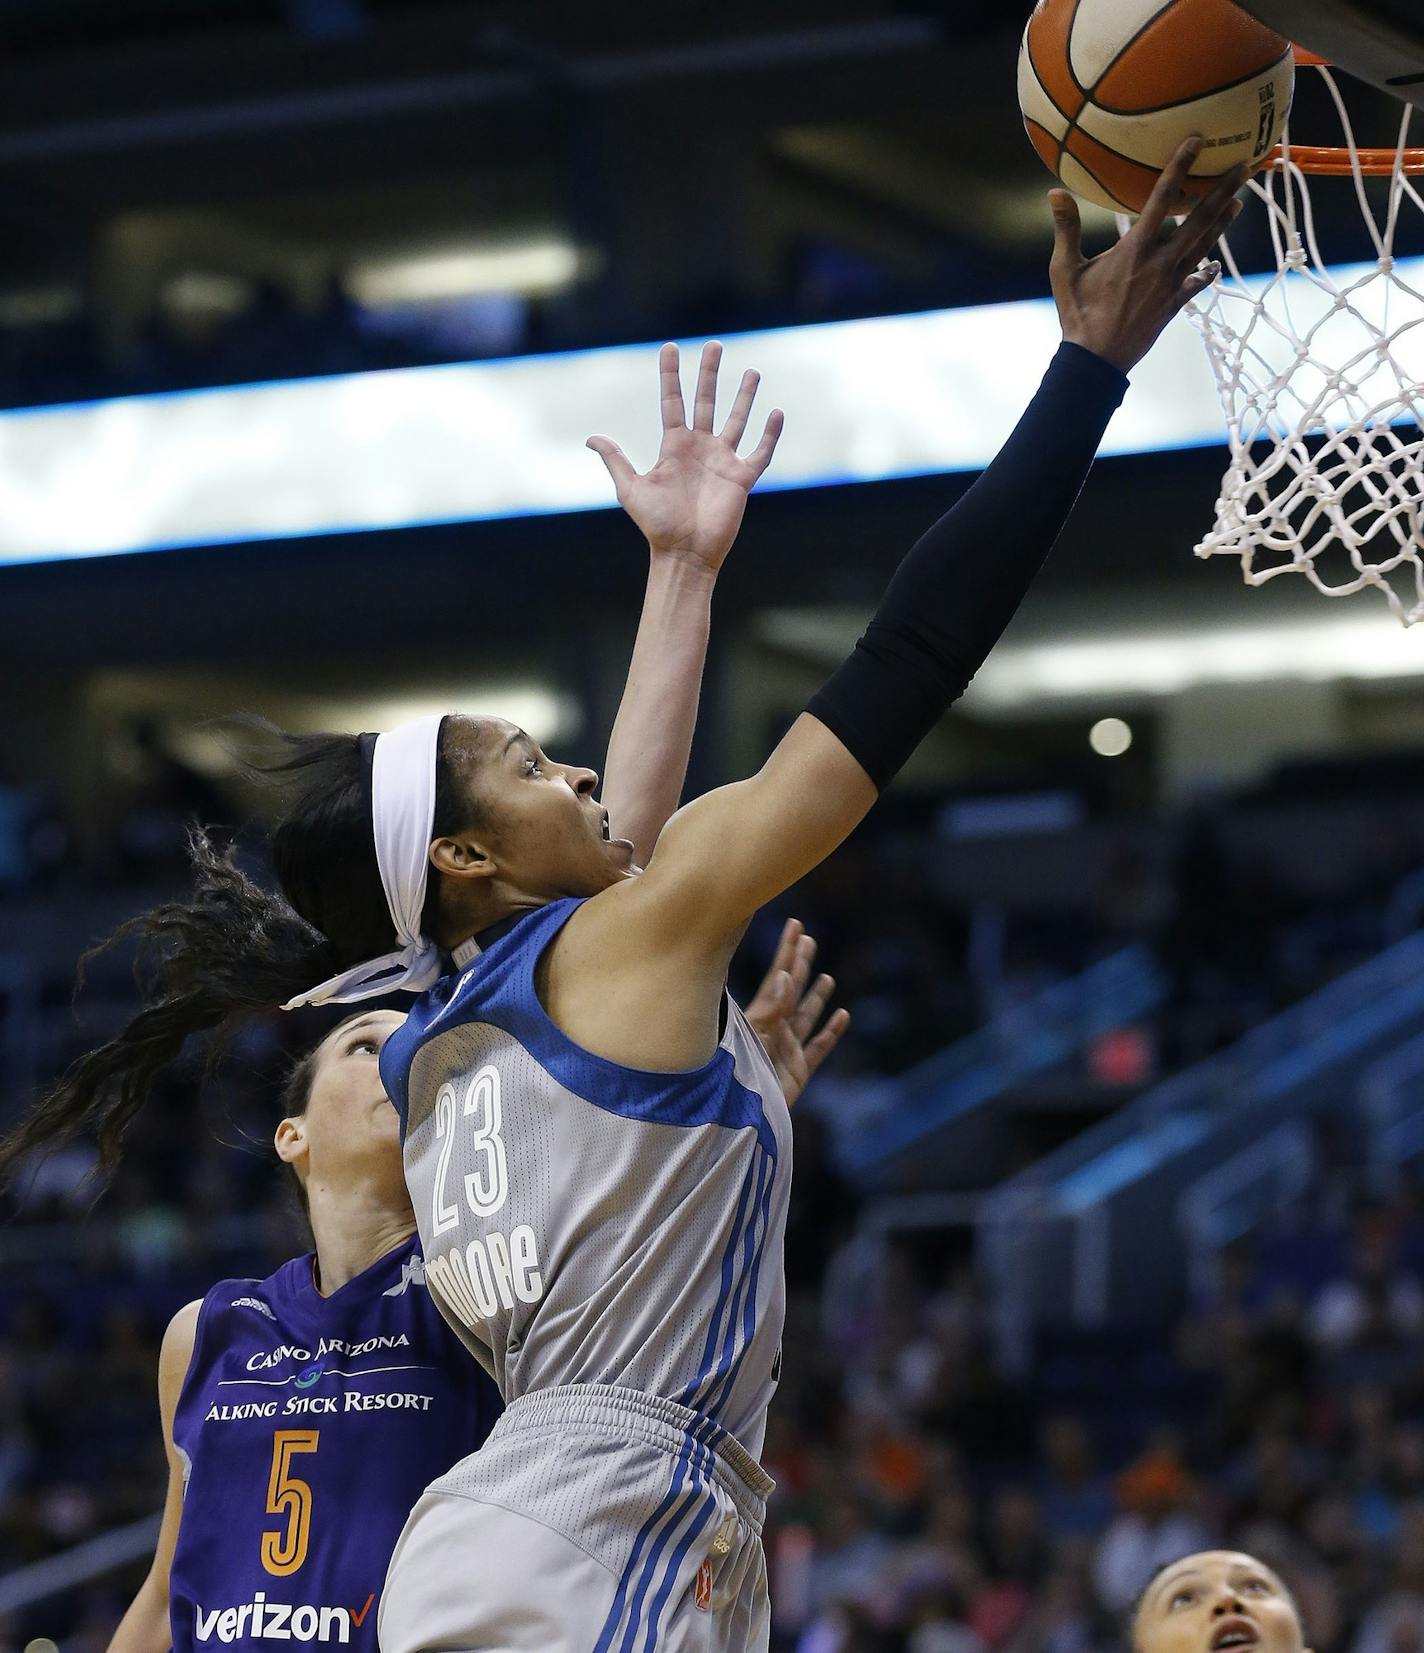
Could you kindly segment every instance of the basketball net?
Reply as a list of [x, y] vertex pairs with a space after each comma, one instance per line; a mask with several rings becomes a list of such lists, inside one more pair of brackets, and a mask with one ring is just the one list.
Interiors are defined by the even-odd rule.
[[[1424, 150], [1407, 148], [1411, 110], [1407, 104], [1394, 150], [1360, 150], [1345, 102], [1328, 67], [1300, 53], [1320, 70], [1339, 115], [1346, 143], [1330, 150], [1292, 149], [1288, 128], [1274, 163], [1248, 187], [1265, 207], [1278, 269], [1271, 275], [1244, 276], [1227, 244], [1221, 244], [1222, 275], [1188, 306], [1206, 345], [1227, 419], [1231, 457], [1218, 500], [1215, 525], [1195, 549], [1198, 557], [1236, 556], [1248, 584], [1256, 587], [1284, 573], [1303, 573], [1325, 596], [1342, 597], [1376, 586], [1405, 626], [1424, 618], [1424, 388], [1424, 278], [1405, 279], [1393, 256], [1401, 214], [1424, 213], [1424, 196], [1411, 173], [1424, 172]], [[1378, 258], [1372, 263], [1331, 271], [1319, 250], [1311, 198], [1311, 176], [1350, 178]], [[1373, 202], [1365, 177], [1385, 180]]]

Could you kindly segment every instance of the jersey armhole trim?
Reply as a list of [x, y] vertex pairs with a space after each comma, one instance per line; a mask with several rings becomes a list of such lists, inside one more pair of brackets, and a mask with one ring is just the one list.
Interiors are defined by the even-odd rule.
[[207, 1335], [212, 1314], [216, 1312], [216, 1299], [220, 1289], [236, 1285], [257, 1285], [263, 1283], [256, 1280], [225, 1280], [214, 1283], [203, 1296], [194, 1328], [193, 1346], [176, 1399], [173, 1417], [173, 1433], [176, 1446], [178, 1421], [188, 1395], [190, 1385]]

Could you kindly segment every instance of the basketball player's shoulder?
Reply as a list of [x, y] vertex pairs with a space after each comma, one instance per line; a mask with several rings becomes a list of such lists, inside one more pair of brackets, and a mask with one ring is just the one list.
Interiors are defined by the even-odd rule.
[[572, 898], [552, 902], [526, 915], [504, 935], [462, 960], [462, 949], [455, 949], [455, 967], [415, 1002], [402, 1025], [385, 1041], [378, 1061], [383, 1085], [403, 1122], [407, 1119], [409, 1083], [412, 1066], [422, 1049], [440, 1036], [470, 1024], [490, 1020], [500, 1026], [521, 1025], [531, 1018], [533, 968], [542, 950], [580, 903]]
[[615, 967], [649, 965], [685, 951], [694, 957], [707, 950], [679, 901], [668, 889], [678, 878], [666, 860], [661, 867], [621, 882], [576, 905], [556, 937], [557, 955], [564, 965]]
[[160, 1347], [159, 1362], [159, 1376], [160, 1390], [164, 1392], [171, 1390], [175, 1394], [190, 1366], [195, 1348], [200, 1318], [206, 1298], [199, 1298], [186, 1303], [173, 1314], [165, 1330]]
[[199, 1298], [187, 1302], [172, 1315], [166, 1327], [162, 1345], [165, 1349], [171, 1344], [176, 1348], [186, 1342], [190, 1349], [195, 1336], [200, 1315], [206, 1298]]
[[177, 1310], [168, 1322], [160, 1346], [158, 1369], [160, 1395], [171, 1411], [189, 1373], [199, 1361], [199, 1348], [212, 1349], [214, 1335], [220, 1344], [228, 1334], [222, 1320], [232, 1311], [243, 1312], [252, 1305], [252, 1312], [263, 1312], [275, 1319], [269, 1306], [256, 1294], [266, 1288], [267, 1282], [250, 1279], [231, 1279], [218, 1281], [200, 1298], [189, 1301]]
[[299, 1292], [302, 1277], [310, 1278], [313, 1253], [307, 1252], [284, 1263], [265, 1278], [237, 1277], [218, 1280], [196, 1304], [187, 1305], [176, 1319], [193, 1311], [194, 1343], [206, 1347], [215, 1337], [220, 1345], [240, 1329], [247, 1326], [274, 1329], [283, 1319], [293, 1294]]

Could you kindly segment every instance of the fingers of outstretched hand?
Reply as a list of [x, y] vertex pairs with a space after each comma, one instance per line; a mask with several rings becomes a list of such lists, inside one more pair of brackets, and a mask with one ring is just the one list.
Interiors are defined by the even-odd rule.
[[800, 999], [791, 1022], [792, 1030], [798, 1038], [804, 1042], [818, 1023], [835, 989], [834, 978], [823, 973]]
[[1178, 296], [1179, 306], [1184, 305], [1212, 284], [1221, 273], [1222, 266], [1219, 261], [1212, 260], [1200, 266], [1185, 278], [1180, 287]]
[[1180, 145], [1168, 165], [1163, 170], [1135, 226], [1128, 234], [1150, 240], [1156, 238], [1167, 218], [1180, 209], [1184, 199], [1184, 183], [1202, 147], [1200, 135], [1192, 135]]
[[770, 464], [784, 428], [784, 412], [779, 408], [773, 408], [769, 414], [760, 442], [746, 460], [758, 478], [764, 473]]
[[789, 969], [799, 998], [810, 978], [810, 972], [819, 946], [813, 937], [803, 933], [798, 940]]
[[666, 430], [686, 428], [686, 416], [680, 377], [680, 356], [677, 344], [667, 343], [661, 347], [659, 354], [660, 398], [662, 428]]
[[785, 970], [773, 967], [762, 981], [754, 998], [745, 1008], [744, 1014], [763, 1044], [770, 1049], [771, 1043], [787, 1025], [795, 1006], [795, 992], [789, 973]]
[[716, 341], [709, 341], [702, 349], [694, 401], [692, 428], [711, 433], [714, 421], [718, 375], [722, 354], [722, 345]]
[[731, 409], [721, 432], [721, 438], [735, 448], [742, 439], [759, 384], [759, 375], [755, 369], [748, 369], [743, 375]]
[[619, 493], [636, 479], [638, 473], [616, 442], [606, 436], [589, 436], [585, 446], [601, 457]]
[[1081, 214], [1074, 196], [1065, 189], [1053, 189], [1048, 196], [1054, 224], [1054, 246], [1051, 263], [1051, 270], [1075, 268], [1083, 262]]
[[1196, 206], [1177, 232], [1167, 243], [1177, 265], [1195, 265], [1213, 244], [1217, 242], [1243, 210], [1243, 203], [1235, 197], [1249, 176], [1249, 169], [1242, 167], [1225, 174]]
[[850, 1025], [851, 1018], [848, 1010], [842, 1008], [835, 1011], [828, 1021], [824, 1029], [804, 1046], [803, 1056], [808, 1080], [820, 1067], [838, 1044]]
[[771, 966], [772, 971], [790, 971], [795, 961], [799, 941], [804, 933], [804, 927], [796, 918], [788, 918], [785, 922]]

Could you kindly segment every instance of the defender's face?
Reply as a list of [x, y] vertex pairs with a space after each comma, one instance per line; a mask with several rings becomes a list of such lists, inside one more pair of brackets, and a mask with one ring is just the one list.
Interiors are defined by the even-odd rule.
[[393, 1010], [372, 1010], [346, 1019], [319, 1045], [306, 1111], [289, 1122], [296, 1130], [284, 1151], [279, 1130], [278, 1153], [296, 1168], [310, 1188], [315, 1181], [338, 1187], [374, 1181], [393, 1190], [404, 1188], [398, 1117], [382, 1086], [377, 1059], [385, 1042], [402, 1025], [405, 1016]]
[[1215, 1550], [1191, 1556], [1173, 1564], [1152, 1584], [1137, 1613], [1133, 1639], [1136, 1653], [1277, 1653], [1303, 1653], [1303, 1630], [1292, 1600], [1275, 1574], [1248, 1555]]

